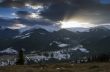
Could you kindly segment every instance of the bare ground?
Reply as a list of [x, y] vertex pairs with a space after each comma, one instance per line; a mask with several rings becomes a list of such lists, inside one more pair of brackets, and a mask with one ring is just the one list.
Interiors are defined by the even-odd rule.
[[42, 65], [36, 64], [38, 65], [20, 65], [10, 66], [4, 67], [0, 67], [0, 72], [110, 72], [110, 63], [92, 63], [78, 64], [63, 63], [58, 63], [60, 64], [48, 64]]

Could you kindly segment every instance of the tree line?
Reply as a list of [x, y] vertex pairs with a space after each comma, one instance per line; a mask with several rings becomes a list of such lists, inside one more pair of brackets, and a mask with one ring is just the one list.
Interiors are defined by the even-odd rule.
[[[86, 62], [109, 62], [110, 60], [110, 55], [108, 54], [101, 54], [97, 55], [94, 55], [86, 57]], [[19, 52], [17, 58], [16, 65], [24, 65], [25, 63], [25, 59], [23, 49], [19, 50]], [[84, 62], [82, 61], [83, 59], [78, 61], [80, 62], [80, 63]], [[48, 54], [46, 53], [43, 55], [48, 56]], [[77, 62], [78, 60], [74, 61]]]

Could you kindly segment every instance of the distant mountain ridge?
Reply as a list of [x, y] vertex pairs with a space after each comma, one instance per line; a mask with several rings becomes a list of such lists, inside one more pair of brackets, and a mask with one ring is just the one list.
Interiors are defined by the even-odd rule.
[[[20, 48], [24, 48], [28, 54], [29, 53], [32, 51], [38, 51], [36, 52], [45, 51], [56, 51], [64, 49], [73, 48], [74, 48], [78, 45], [82, 45], [89, 50], [94, 52], [95, 50], [99, 51], [97, 49], [100, 47], [98, 43], [102, 42], [102, 40], [110, 36], [110, 29], [109, 29], [105, 27], [98, 27], [87, 29], [87, 31], [79, 32], [81, 31], [71, 31], [67, 29], [62, 29], [55, 31], [50, 32], [44, 28], [39, 28], [41, 27], [30, 29], [32, 30], [27, 30], [22, 33], [19, 32], [19, 30], [13, 30], [8, 28], [4, 28], [6, 29], [0, 27], [0, 35], [1, 33], [0, 39], [1, 37], [0, 42], [0, 50], [6, 49], [7, 48], [12, 47], [16, 50], [19, 50]], [[99, 46], [94, 46], [97, 44]], [[105, 50], [106, 52], [106, 49]]]

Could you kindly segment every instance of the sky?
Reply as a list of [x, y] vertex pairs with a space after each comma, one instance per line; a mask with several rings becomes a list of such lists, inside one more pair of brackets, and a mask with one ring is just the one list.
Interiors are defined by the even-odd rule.
[[100, 1], [104, 4], [110, 4], [110, 0], [102, 0]]
[[60, 26], [61, 28], [78, 27], [90, 27], [99, 25], [104, 24], [110, 24], [110, 0], [0, 0], [0, 26], [8, 27], [13, 28], [20, 28], [32, 26], [36, 25], [53, 26]]

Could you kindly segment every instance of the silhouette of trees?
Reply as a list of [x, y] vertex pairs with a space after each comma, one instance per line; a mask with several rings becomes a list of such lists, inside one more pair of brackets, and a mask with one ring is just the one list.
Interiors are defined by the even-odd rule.
[[18, 54], [18, 58], [16, 62], [16, 65], [24, 65], [25, 59], [24, 61], [24, 56], [23, 49], [20, 49], [19, 53]]
[[49, 54], [45, 52], [43, 55], [47, 57], [49, 56]]
[[88, 62], [108, 62], [110, 59], [110, 55], [108, 54], [102, 54], [98, 55], [95, 55], [88, 57]]
[[101, 62], [108, 62], [110, 57], [110, 56], [106, 54], [102, 54], [98, 56], [96, 60], [96, 61]]

